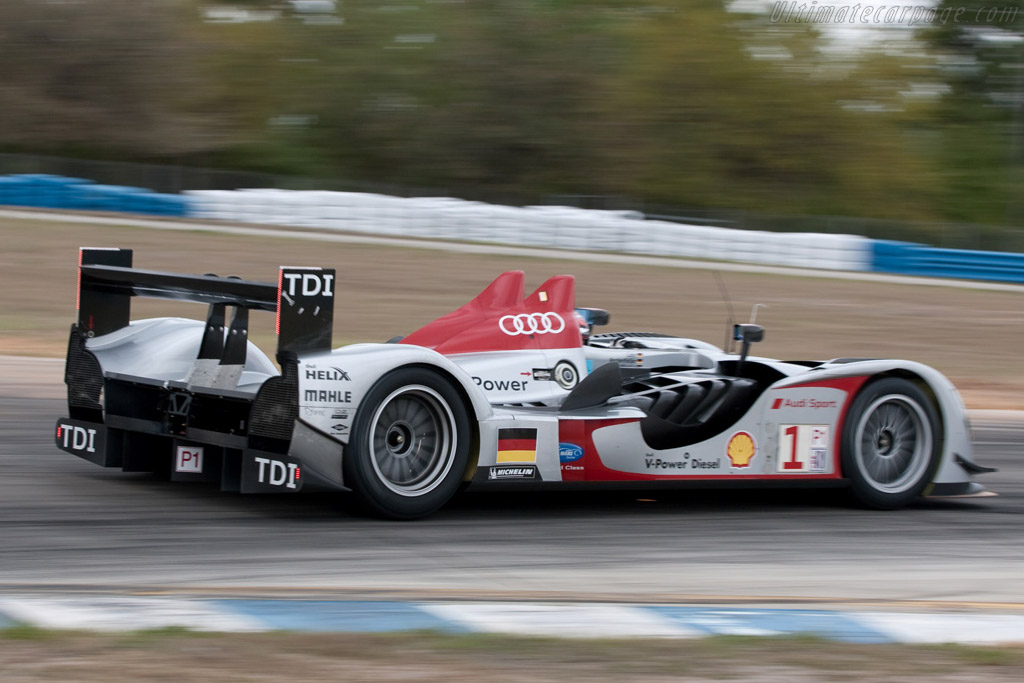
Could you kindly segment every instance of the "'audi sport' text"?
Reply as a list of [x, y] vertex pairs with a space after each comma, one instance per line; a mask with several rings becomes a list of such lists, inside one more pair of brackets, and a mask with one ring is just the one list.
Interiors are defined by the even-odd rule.
[[790, 399], [776, 398], [771, 409], [788, 408], [833, 409], [838, 407], [837, 401], [833, 400], [829, 401], [825, 401], [814, 399]]

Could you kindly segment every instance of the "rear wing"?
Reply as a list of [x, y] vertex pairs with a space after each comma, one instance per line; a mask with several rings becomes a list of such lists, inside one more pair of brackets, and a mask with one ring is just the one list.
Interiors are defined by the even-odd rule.
[[[209, 304], [207, 323], [197, 359], [231, 366], [244, 364], [248, 331], [248, 311], [258, 310], [276, 313], [277, 353], [278, 361], [283, 364], [300, 354], [331, 350], [335, 269], [281, 266], [276, 284], [212, 275], [190, 275], [132, 268], [132, 249], [80, 248], [79, 258], [76, 332], [85, 337], [101, 336], [128, 326], [130, 319], [130, 302], [132, 296], [197, 302]], [[234, 310], [227, 324], [228, 307]]]

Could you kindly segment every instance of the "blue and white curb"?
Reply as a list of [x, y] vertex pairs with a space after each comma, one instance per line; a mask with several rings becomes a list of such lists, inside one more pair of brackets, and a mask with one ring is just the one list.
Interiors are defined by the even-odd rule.
[[34, 597], [0, 597], [0, 615], [15, 623], [53, 629], [82, 629], [100, 631], [132, 631], [177, 626], [207, 631], [243, 632], [268, 630], [260, 622], [221, 608], [212, 601], [169, 598], [111, 597], [88, 598]]
[[45, 628], [120, 631], [181, 627], [202, 631], [255, 632], [283, 630], [313, 632], [383, 632], [430, 630], [453, 633], [488, 633], [571, 638], [620, 638], [627, 637], [697, 638], [714, 635], [768, 636], [807, 634], [838, 641], [869, 643], [942, 643], [991, 644], [1024, 642], [1024, 614], [977, 612], [922, 612], [728, 607], [599, 603], [291, 600], [279, 599], [206, 599], [118, 596], [73, 597], [0, 596], [0, 628], [21, 624]]

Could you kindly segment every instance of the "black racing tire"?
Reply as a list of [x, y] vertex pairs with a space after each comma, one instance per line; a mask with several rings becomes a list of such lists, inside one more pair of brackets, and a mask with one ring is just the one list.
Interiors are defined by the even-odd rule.
[[843, 428], [841, 464], [843, 473], [850, 483], [850, 490], [857, 502], [869, 508], [889, 510], [905, 507], [919, 497], [933, 477], [939, 463], [942, 444], [939, 419], [935, 405], [922, 389], [909, 380], [892, 377], [876, 380], [866, 385], [853, 400]]
[[469, 412], [460, 394], [445, 377], [426, 368], [410, 367], [395, 370], [382, 377], [370, 390], [360, 404], [343, 460], [343, 478], [363, 512], [391, 519], [417, 519], [436, 511], [455, 494], [466, 470], [470, 452], [471, 432]]

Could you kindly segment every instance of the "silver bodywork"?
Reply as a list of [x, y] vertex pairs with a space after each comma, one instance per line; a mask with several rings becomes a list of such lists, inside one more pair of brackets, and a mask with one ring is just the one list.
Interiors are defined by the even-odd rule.
[[[128, 326], [105, 335], [89, 339], [85, 345], [99, 360], [105, 372], [169, 381], [185, 381], [193, 371], [205, 324], [197, 320], [166, 317], [134, 321]], [[276, 366], [254, 343], [247, 342], [247, 355], [242, 371], [232, 389], [254, 394], [266, 380], [278, 374]]]
[[[754, 357], [747, 361], [771, 368], [784, 376], [762, 392], [742, 416], [722, 432], [685, 447], [656, 450], [645, 444], [639, 424], [645, 414], [632, 395], [615, 396], [602, 405], [575, 411], [562, 411], [557, 407], [571, 391], [548, 379], [536, 379], [536, 368], [551, 368], [560, 362], [572, 362], [582, 377], [606, 363], [655, 371], [666, 366], [693, 368], [664, 374], [666, 379], [684, 382], [710, 375], [721, 361], [735, 361], [737, 357], [706, 343], [686, 338], [642, 338], [643, 350], [604, 346], [522, 352], [506, 351], [445, 356], [423, 347], [397, 344], [357, 344], [298, 358], [299, 408], [290, 454], [342, 486], [341, 461], [363, 398], [384, 375], [403, 366], [426, 366], [444, 375], [459, 387], [472, 411], [478, 445], [474, 465], [482, 469], [497, 465], [498, 429], [514, 427], [537, 429], [535, 465], [540, 479], [546, 482], [565, 481], [579, 466], [565, 461], [562, 425], [579, 421], [598, 424], [591, 437], [602, 467], [620, 474], [619, 480], [638, 479], [764, 479], [779, 476], [818, 478], [839, 477], [838, 436], [844, 411], [853, 397], [845, 390], [820, 384], [844, 379], [896, 374], [914, 379], [927, 388], [941, 415], [942, 456], [933, 483], [951, 484], [969, 481], [969, 473], [956, 460], [972, 461], [970, 435], [963, 404], [953, 385], [937, 370], [915, 362], [888, 360], [824, 363], [814, 368]], [[87, 347], [99, 359], [105, 373], [141, 376], [170, 382], [186, 380], [195, 364], [203, 323], [190, 320], [164, 318], [132, 322], [131, 326], [87, 341]], [[274, 364], [251, 342], [235, 391], [254, 394], [268, 378], [278, 375]], [[808, 428], [828, 446], [803, 449], [815, 456], [805, 469], [782, 469]], [[739, 435], [739, 455], [730, 454], [731, 442]]]

